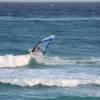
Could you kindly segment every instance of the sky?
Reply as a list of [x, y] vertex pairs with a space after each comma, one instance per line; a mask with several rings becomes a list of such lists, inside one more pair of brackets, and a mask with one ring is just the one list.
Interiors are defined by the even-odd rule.
[[62, 2], [60, 1], [65, 2], [79, 2], [77, 1], [82, 2], [94, 2], [99, 1], [100, 3], [100, 0], [0, 0], [0, 2]]

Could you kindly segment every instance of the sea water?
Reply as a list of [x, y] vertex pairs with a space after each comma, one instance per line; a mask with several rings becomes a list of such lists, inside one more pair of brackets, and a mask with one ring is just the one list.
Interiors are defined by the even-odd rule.
[[[3, 100], [99, 100], [100, 98], [100, 3], [0, 3], [0, 99]], [[56, 39], [52, 43], [46, 52], [43, 60], [42, 58], [38, 60], [31, 57], [29, 53], [29, 48], [33, 48], [38, 41], [51, 34], [55, 35]]]

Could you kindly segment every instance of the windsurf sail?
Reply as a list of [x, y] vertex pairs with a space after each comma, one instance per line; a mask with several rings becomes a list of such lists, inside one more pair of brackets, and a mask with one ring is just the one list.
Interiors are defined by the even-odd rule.
[[37, 50], [38, 51], [39, 50], [44, 53], [44, 51], [45, 53], [47, 49], [51, 43], [55, 38], [55, 36], [53, 35], [51, 35], [47, 37], [38, 42], [33, 49], [32, 52], [35, 52]]

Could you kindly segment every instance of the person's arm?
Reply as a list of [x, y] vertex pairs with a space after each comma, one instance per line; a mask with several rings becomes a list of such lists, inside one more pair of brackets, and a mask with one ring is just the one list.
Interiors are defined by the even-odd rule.
[[32, 51], [33, 53], [35, 50], [35, 48], [33, 48]]
[[32, 50], [32, 52], [34, 52], [38, 44], [40, 44], [41, 41], [39, 41], [34, 47]]

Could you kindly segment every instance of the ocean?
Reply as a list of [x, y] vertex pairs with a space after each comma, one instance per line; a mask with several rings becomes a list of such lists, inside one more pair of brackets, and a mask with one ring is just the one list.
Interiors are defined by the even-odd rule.
[[[0, 100], [100, 100], [100, 3], [96, 2], [92, 3], [87, 2], [82, 3], [78, 2], [66, 3], [65, 2], [59, 3], [49, 3], [51, 2], [45, 3], [5, 3], [1, 2], [0, 5]], [[32, 58], [29, 53], [29, 48], [33, 48], [36, 43], [40, 40], [52, 34], [56, 36], [55, 39], [47, 50], [45, 56], [44, 54], [44, 59], [37, 60]]]

